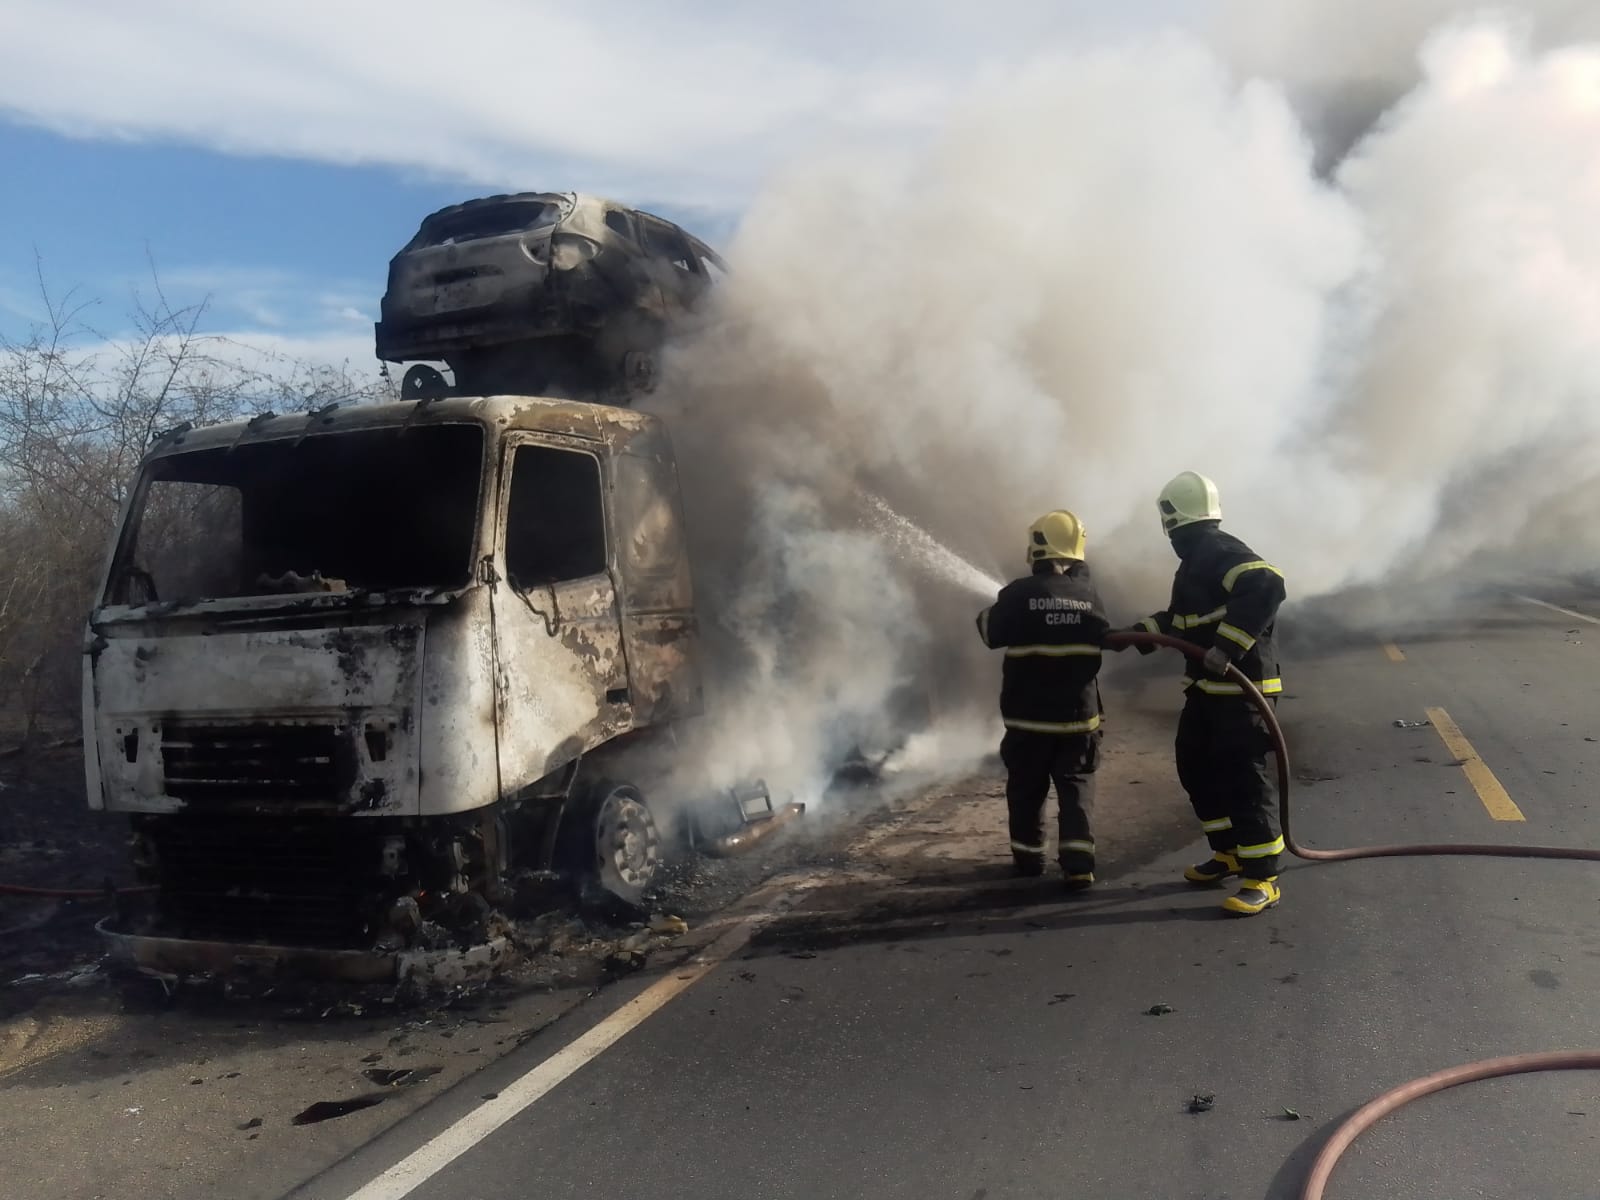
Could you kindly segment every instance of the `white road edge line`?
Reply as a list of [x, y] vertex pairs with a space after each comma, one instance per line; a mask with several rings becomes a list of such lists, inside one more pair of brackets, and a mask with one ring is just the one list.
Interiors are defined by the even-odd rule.
[[1516, 594], [1515, 599], [1526, 603], [1544, 608], [1571, 618], [1590, 623], [1600, 625], [1600, 617], [1590, 615], [1526, 595]]
[[749, 940], [755, 929], [770, 914], [755, 914], [733, 926], [688, 962], [681, 965], [565, 1047], [544, 1060], [488, 1100], [349, 1196], [349, 1200], [400, 1200], [545, 1095], [731, 956]]

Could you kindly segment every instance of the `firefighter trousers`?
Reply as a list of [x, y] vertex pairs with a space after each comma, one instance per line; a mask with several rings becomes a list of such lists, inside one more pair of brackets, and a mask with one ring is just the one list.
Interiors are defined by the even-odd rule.
[[1243, 876], [1260, 880], [1276, 876], [1283, 845], [1278, 826], [1273, 778], [1266, 759], [1273, 746], [1264, 721], [1251, 702], [1242, 696], [1215, 696], [1191, 690], [1179, 720], [1175, 749], [1178, 775], [1213, 850], [1237, 855]]
[[1008, 729], [1001, 743], [1001, 758], [1008, 772], [1006, 793], [1012, 854], [1019, 861], [1043, 861], [1045, 854], [1044, 809], [1052, 783], [1057, 793], [1059, 816], [1058, 860], [1068, 875], [1091, 872], [1094, 866], [1094, 844], [1091, 826], [1094, 795], [1094, 775], [1099, 759], [1101, 733], [1058, 735]]

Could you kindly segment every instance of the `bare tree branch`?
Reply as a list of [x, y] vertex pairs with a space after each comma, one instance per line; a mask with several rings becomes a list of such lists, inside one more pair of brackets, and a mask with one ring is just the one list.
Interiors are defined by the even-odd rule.
[[204, 331], [210, 299], [179, 307], [164, 290], [152, 256], [150, 295], [134, 294], [126, 335], [107, 336], [88, 324], [95, 301], [81, 298], [76, 287], [56, 295], [37, 251], [34, 263], [43, 316], [25, 336], [0, 336], [0, 715], [15, 716], [32, 729], [45, 713], [62, 719], [76, 712], [81, 631], [121, 506], [151, 439], [162, 429], [185, 421], [214, 422], [276, 407], [279, 412], [331, 402], [395, 398], [387, 376], [300, 361]]

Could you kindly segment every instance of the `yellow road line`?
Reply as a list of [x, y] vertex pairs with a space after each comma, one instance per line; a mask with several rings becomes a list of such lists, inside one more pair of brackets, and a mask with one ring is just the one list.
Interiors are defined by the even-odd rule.
[[1383, 650], [1390, 661], [1394, 663], [1402, 663], [1406, 661], [1406, 656], [1402, 650], [1393, 642], [1387, 642], [1383, 644]]
[[1526, 817], [1447, 712], [1441, 708], [1427, 708], [1427, 716], [1450, 752], [1461, 761], [1462, 769], [1490, 816], [1497, 821], [1524, 821]]

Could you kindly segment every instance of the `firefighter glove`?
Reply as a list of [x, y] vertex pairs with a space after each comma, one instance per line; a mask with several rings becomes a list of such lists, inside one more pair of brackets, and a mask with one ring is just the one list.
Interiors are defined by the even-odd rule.
[[1121, 635], [1149, 632], [1141, 626], [1132, 626], [1130, 627], [1111, 629], [1107, 631], [1104, 648], [1119, 653], [1130, 648], [1136, 648], [1144, 652], [1145, 647], [1141, 646], [1134, 647], [1132, 643], [1125, 641], [1110, 641]]
[[1231, 659], [1226, 650], [1218, 646], [1213, 646], [1206, 651], [1202, 664], [1206, 672], [1212, 675], [1220, 677], [1224, 676], [1228, 667], [1231, 663]]

